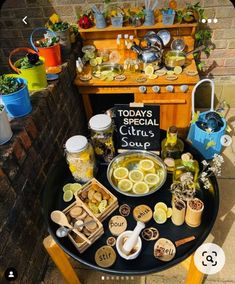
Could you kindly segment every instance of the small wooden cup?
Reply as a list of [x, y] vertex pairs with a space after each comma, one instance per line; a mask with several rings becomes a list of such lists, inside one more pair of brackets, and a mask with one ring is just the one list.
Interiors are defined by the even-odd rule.
[[[191, 227], [196, 227], [200, 226], [201, 222], [201, 219], [204, 208], [204, 204], [200, 199], [196, 198], [193, 199], [187, 202], [187, 207], [185, 219], [186, 224]], [[198, 204], [198, 208], [194, 208], [196, 205], [196, 203], [200, 204], [200, 207]], [[191, 206], [194, 205], [193, 207]]]
[[185, 216], [186, 206], [185, 202], [181, 200], [174, 197], [172, 201], [172, 214], [171, 219], [174, 225], [179, 226], [183, 224], [185, 219]]

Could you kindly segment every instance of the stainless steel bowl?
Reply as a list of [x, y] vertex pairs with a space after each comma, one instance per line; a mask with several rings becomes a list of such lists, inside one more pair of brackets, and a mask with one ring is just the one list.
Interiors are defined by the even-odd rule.
[[157, 34], [162, 40], [165, 47], [170, 41], [171, 37], [171, 36], [170, 32], [167, 30], [160, 30]]
[[[110, 163], [107, 170], [107, 177], [109, 182], [114, 189], [120, 193], [127, 196], [138, 197], [150, 195], [160, 189], [164, 184], [166, 180], [167, 176], [167, 172], [166, 167], [164, 163], [161, 158], [160, 158], [155, 154], [151, 152], [143, 150], [131, 150], [133, 151], [128, 151], [120, 154], [113, 159]], [[143, 159], [149, 159], [153, 161], [155, 165], [161, 169], [161, 180], [155, 187], [151, 188], [149, 192], [144, 194], [137, 194], [131, 191], [126, 192], [122, 191], [118, 188], [114, 178], [113, 173], [116, 168], [125, 164], [125, 166], [129, 171], [135, 169], [137, 169], [138, 165], [138, 162]]]

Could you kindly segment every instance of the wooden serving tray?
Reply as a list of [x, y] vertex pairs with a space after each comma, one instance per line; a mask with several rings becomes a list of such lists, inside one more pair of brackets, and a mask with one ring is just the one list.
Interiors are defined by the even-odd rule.
[[91, 244], [90, 244], [85, 241], [84, 241], [80, 243], [76, 242], [76, 241], [71, 233], [68, 236], [71, 241], [79, 252], [82, 253], [96, 241], [104, 232], [103, 225], [89, 209], [81, 200], [77, 200], [74, 202], [69, 206], [62, 211], [66, 214], [66, 217], [69, 213], [69, 212], [73, 207], [78, 206], [82, 207], [85, 212], [96, 221], [96, 223], [98, 226], [96, 230], [89, 236], [87, 237], [91, 242]]
[[94, 214], [99, 221], [102, 222], [113, 212], [118, 208], [118, 201], [116, 197], [104, 186], [97, 180], [94, 178], [91, 180], [83, 186], [82, 190], [80, 190], [74, 194], [76, 199], [80, 202], [81, 202], [90, 210], [86, 203], [85, 204], [82, 200], [82, 194], [89, 191], [89, 190], [93, 188], [98, 191], [106, 193], [112, 200], [112, 201], [106, 208], [103, 213]]

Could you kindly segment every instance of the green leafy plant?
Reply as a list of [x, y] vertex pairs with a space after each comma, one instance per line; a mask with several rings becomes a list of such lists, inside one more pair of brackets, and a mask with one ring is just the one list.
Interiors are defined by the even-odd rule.
[[[0, 77], [0, 94], [2, 95], [6, 94], [10, 94], [18, 91], [25, 85], [17, 80], [17, 78], [11, 77], [5, 76], [7, 75], [3, 75], [1, 76]], [[0, 105], [0, 109], [1, 107], [3, 105]]]
[[197, 2], [197, 3], [193, 5], [190, 3], [186, 3], [186, 7], [183, 9], [177, 10], [176, 13], [176, 19], [180, 24], [182, 21], [189, 22], [198, 21], [203, 18], [205, 18], [204, 11], [204, 9], [200, 6], [200, 2]]
[[21, 69], [26, 69], [43, 64], [43, 61], [39, 59], [39, 58], [38, 54], [34, 53], [28, 53], [28, 54], [19, 60], [18, 66], [17, 67]]
[[64, 31], [68, 29], [69, 28], [69, 24], [66, 22], [62, 21], [58, 15], [54, 13], [49, 19], [45, 26], [50, 29], [56, 32], [59, 31]]
[[43, 39], [36, 41], [36, 46], [39, 47], [48, 47], [53, 46], [59, 42], [59, 37], [54, 37], [50, 38]]
[[[205, 47], [202, 51], [206, 54], [207, 58], [209, 57], [212, 49], [212, 44], [211, 40], [212, 36], [212, 32], [210, 30], [206, 29], [202, 29], [198, 28], [196, 33], [195, 34], [195, 46], [198, 47], [202, 45], [206, 46]], [[197, 66], [200, 71], [204, 69], [205, 65], [205, 61], [201, 61], [200, 56], [201, 56], [201, 52], [196, 52], [193, 54], [196, 62]]]

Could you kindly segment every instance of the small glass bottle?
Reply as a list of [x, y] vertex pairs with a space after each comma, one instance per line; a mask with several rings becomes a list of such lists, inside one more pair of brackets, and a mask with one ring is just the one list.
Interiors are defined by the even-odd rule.
[[184, 149], [184, 144], [182, 140], [177, 137], [178, 130], [176, 126], [170, 126], [167, 132], [167, 137], [162, 141], [161, 146], [161, 156], [163, 160], [167, 158], [178, 159], [180, 158], [182, 153]]
[[66, 140], [65, 147], [66, 159], [69, 166], [69, 168], [75, 180], [79, 182], [84, 183], [88, 181], [94, 177], [95, 171], [96, 170], [94, 152], [92, 147], [85, 136], [78, 135], [70, 137], [67, 141]]
[[114, 129], [111, 118], [108, 115], [104, 114], [100, 114], [93, 116], [89, 121], [89, 127], [91, 130], [91, 138], [95, 153], [99, 161], [102, 162], [108, 163], [114, 158], [115, 154], [115, 149], [113, 139], [113, 133]]
[[198, 179], [199, 169], [199, 165], [197, 160], [193, 160], [193, 158], [185, 159], [184, 156], [193, 156], [189, 153], [186, 153], [181, 156], [181, 159], [179, 159], [175, 160], [175, 165], [173, 175], [173, 181], [179, 181], [183, 182], [185, 180], [190, 179], [195, 183], [197, 183]]
[[128, 34], [124, 34], [124, 42], [125, 48], [124, 57], [127, 58], [128, 58], [129, 54], [129, 48], [128, 50], [129, 40], [129, 35]]

